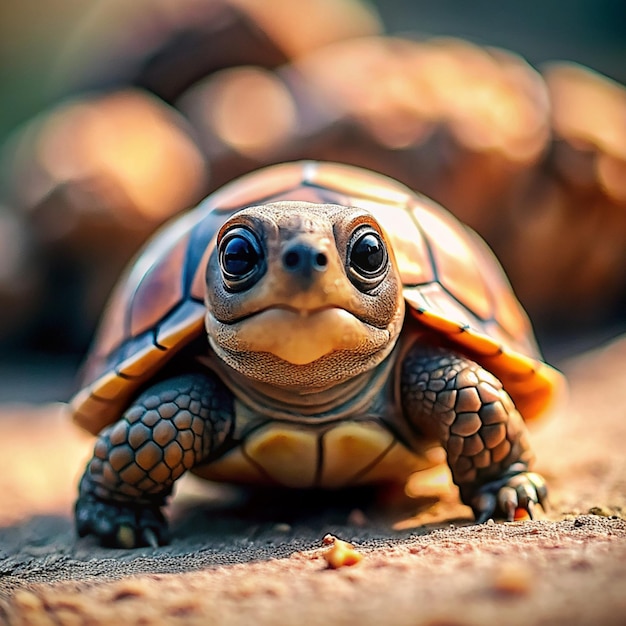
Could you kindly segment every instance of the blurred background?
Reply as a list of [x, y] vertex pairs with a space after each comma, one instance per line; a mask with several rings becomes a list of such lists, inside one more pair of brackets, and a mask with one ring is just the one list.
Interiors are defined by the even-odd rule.
[[626, 10], [619, 0], [574, 0], [570, 3], [390, 0], [370, 2], [354, 0], [138, 0], [48, 0], [3, 1], [0, 12], [0, 401], [65, 400], [71, 394], [75, 372], [88, 346], [104, 303], [123, 267], [158, 226], [235, 176], [274, 162], [305, 157], [342, 161], [379, 170], [438, 200], [485, 237], [505, 266], [516, 292], [530, 313], [546, 356], [554, 361], [626, 332]]

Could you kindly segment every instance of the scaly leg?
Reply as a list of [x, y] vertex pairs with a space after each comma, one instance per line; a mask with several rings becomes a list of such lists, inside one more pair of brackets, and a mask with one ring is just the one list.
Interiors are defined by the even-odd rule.
[[420, 434], [438, 440], [445, 449], [454, 482], [459, 486], [462, 500], [473, 508], [478, 523], [482, 523], [498, 511], [512, 522], [517, 508], [525, 509], [532, 519], [534, 504], [546, 505], [547, 489], [542, 477], [528, 470], [533, 459], [524, 422], [499, 380], [475, 362], [443, 348], [426, 346], [414, 346], [403, 364], [401, 387], [402, 401], [407, 419]]
[[225, 387], [210, 374], [193, 373], [161, 381], [141, 394], [118, 421], [104, 430], [96, 441], [93, 458], [89, 462], [81, 481], [75, 510], [77, 529], [80, 536], [95, 535], [103, 545], [129, 548], [144, 545], [159, 545], [167, 542], [167, 524], [161, 510], [176, 480], [187, 470], [207, 459], [226, 442], [233, 424], [233, 400]]

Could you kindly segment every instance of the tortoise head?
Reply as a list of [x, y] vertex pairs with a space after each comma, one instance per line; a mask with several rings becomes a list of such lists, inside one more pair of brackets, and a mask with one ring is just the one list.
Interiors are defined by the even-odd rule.
[[404, 313], [402, 286], [389, 242], [376, 220], [363, 209], [298, 202], [278, 202], [244, 209], [231, 216], [219, 231], [216, 246], [207, 266], [207, 309], [206, 324], [210, 343], [216, 354], [228, 365], [250, 379], [284, 388], [321, 389], [343, 382], [375, 367], [390, 353], [401, 330]]

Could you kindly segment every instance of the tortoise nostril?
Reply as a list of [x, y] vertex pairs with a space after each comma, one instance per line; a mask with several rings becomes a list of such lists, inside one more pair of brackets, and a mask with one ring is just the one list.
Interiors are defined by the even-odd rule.
[[328, 262], [328, 260], [326, 256], [323, 252], [320, 252], [315, 255], [315, 265], [317, 269], [321, 269], [325, 268]]
[[293, 250], [287, 252], [284, 257], [284, 264], [287, 269], [296, 269], [300, 264], [300, 256], [298, 252]]
[[322, 272], [326, 270], [329, 261], [326, 253], [308, 244], [299, 242], [285, 250], [282, 258], [283, 266], [288, 272], [296, 272], [311, 278], [311, 272]]

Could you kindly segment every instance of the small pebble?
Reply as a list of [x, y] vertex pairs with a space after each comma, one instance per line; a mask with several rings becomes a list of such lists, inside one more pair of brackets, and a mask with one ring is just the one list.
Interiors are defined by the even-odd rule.
[[[337, 569], [342, 567], [355, 565], [364, 558], [362, 554], [356, 550], [353, 545], [340, 539], [335, 538], [332, 546], [322, 555], [328, 564], [328, 567], [332, 569]], [[324, 539], [329, 536], [328, 534]]]

